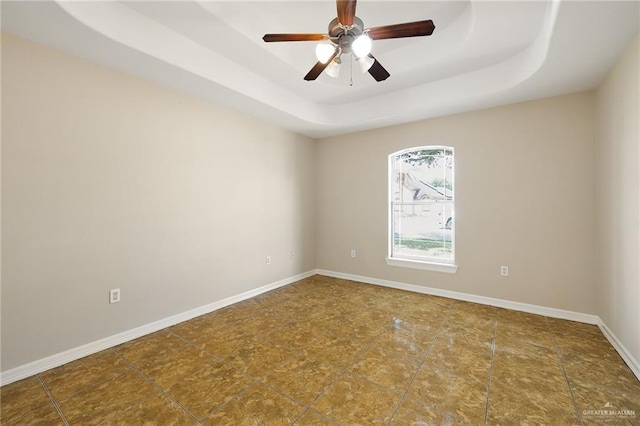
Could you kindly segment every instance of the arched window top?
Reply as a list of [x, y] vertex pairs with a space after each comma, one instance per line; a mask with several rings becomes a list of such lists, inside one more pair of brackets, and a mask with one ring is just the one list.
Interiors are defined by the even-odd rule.
[[408, 261], [413, 266], [420, 263], [422, 269], [435, 269], [423, 265], [450, 265], [454, 267], [455, 254], [454, 227], [454, 203], [455, 199], [454, 182], [454, 148], [447, 146], [433, 145], [409, 148], [393, 153], [389, 157], [389, 174], [390, 226], [388, 263], [397, 264], [392, 261]]
[[437, 145], [430, 145], [428, 146], [423, 146], [408, 148], [398, 151], [389, 155], [391, 157], [404, 156], [414, 158], [437, 155], [453, 155], [453, 147]]

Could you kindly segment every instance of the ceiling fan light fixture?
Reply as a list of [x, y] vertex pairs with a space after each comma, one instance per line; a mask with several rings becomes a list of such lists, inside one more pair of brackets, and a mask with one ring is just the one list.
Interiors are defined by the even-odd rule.
[[356, 59], [360, 67], [363, 74], [367, 72], [373, 65], [375, 61], [373, 58], [367, 55], [361, 58]]
[[339, 57], [336, 57], [325, 69], [326, 74], [333, 78], [337, 78], [339, 77], [341, 61]]
[[351, 45], [352, 52], [356, 57], [358, 59], [365, 57], [371, 52], [372, 44], [371, 38], [367, 34], [363, 34], [354, 39]]
[[336, 49], [335, 45], [329, 42], [320, 42], [316, 47], [316, 56], [319, 61], [324, 64], [329, 60], [334, 53]]

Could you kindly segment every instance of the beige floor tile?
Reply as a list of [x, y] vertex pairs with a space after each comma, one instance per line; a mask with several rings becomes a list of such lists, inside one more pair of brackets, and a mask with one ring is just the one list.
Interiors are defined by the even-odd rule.
[[290, 316], [283, 316], [276, 313], [268, 312], [269, 311], [255, 314], [253, 316], [245, 318], [240, 324], [236, 325], [251, 334], [263, 336], [285, 325], [292, 320]]
[[199, 419], [203, 419], [208, 413], [222, 404], [229, 401], [238, 393], [245, 389], [253, 383], [253, 379], [227, 364], [220, 362], [207, 366], [202, 370], [179, 381], [165, 391]]
[[459, 345], [458, 342], [438, 338], [426, 357], [425, 364], [425, 368], [444, 371], [454, 375], [472, 378], [480, 382], [486, 383], [488, 381], [491, 364], [491, 350], [490, 346], [483, 344]]
[[321, 331], [305, 322], [293, 321], [277, 329], [272, 331], [267, 335], [267, 339], [286, 348], [298, 350], [307, 346], [319, 337], [322, 333]]
[[223, 314], [215, 315], [215, 313], [195, 318], [189, 321], [184, 322], [168, 328], [167, 330], [188, 341], [199, 342], [207, 339], [208, 337], [217, 332], [228, 329], [231, 326], [226, 322], [225, 322]]
[[360, 289], [362, 290], [350, 295], [349, 300], [352, 304], [356, 306], [361, 310], [363, 306], [378, 305], [380, 298], [380, 292], [375, 289], [373, 291], [365, 288]]
[[22, 417], [28, 413], [39, 408], [44, 407], [51, 403], [50, 399], [36, 376], [34, 376], [3, 386], [0, 391], [0, 416], [3, 422], [10, 422]]
[[578, 352], [581, 351], [588, 352], [604, 350], [611, 350], [611, 345], [601, 332], [599, 335], [588, 333], [564, 334], [558, 334], [554, 332], [554, 337], [557, 345], [562, 353], [569, 351], [574, 351]]
[[544, 350], [534, 351], [536, 350], [520, 351], [519, 349], [503, 348], [496, 347], [493, 362], [494, 368], [496, 368], [516, 370], [524, 365], [531, 369], [542, 370], [558, 375], [562, 375], [563, 373], [559, 358], [555, 352]]
[[620, 367], [624, 365], [624, 362], [613, 346], [610, 345], [605, 347], [597, 347], [590, 350], [571, 348], [560, 349], [561, 358], [564, 365], [579, 364], [584, 364], [585, 366], [600, 365], [600, 364], [610, 366]]
[[381, 348], [374, 345], [359, 356], [349, 370], [353, 374], [371, 381], [397, 393], [403, 394], [405, 390], [416, 371], [420, 363], [410, 357], [405, 357]]
[[297, 401], [308, 406], [312, 404], [317, 397], [341, 374], [341, 371], [316, 359], [302, 355], [298, 355], [290, 359], [277, 367], [264, 377], [263, 381], [269, 385], [279, 390], [283, 393], [290, 396]]
[[301, 352], [307, 355], [319, 359], [340, 368], [345, 368], [353, 362], [358, 352], [366, 346], [366, 343], [355, 341], [345, 337], [332, 335], [323, 335]]
[[552, 333], [548, 331], [531, 328], [524, 326], [518, 327], [511, 324], [505, 327], [500, 323], [498, 323], [495, 340], [497, 346], [505, 347], [518, 348], [524, 345], [534, 345], [541, 346], [550, 350], [555, 350], [555, 346]]
[[240, 330], [236, 333], [230, 328], [227, 333], [219, 334], [217, 333], [210, 337], [210, 339], [197, 344], [198, 348], [207, 352], [221, 359], [224, 359], [242, 347], [257, 341], [261, 341], [263, 340], [254, 335], [245, 333], [245, 330]]
[[577, 417], [575, 409], [571, 404], [561, 406], [555, 402], [552, 394], [545, 400], [540, 400], [529, 398], [527, 394], [519, 394], [512, 392], [507, 392], [492, 386], [489, 403], [487, 424], [494, 425], [580, 425], [580, 419]]
[[142, 425], [189, 426], [196, 424], [196, 419], [169, 398], [162, 395], [158, 395], [134, 405], [112, 419], [102, 423], [102, 425], [117, 426]]
[[[245, 318], [250, 317], [255, 314], [262, 311], [262, 307], [253, 299], [231, 305], [229, 306], [213, 312], [202, 317], [206, 320], [218, 324], [236, 325], [242, 322]], [[275, 300], [278, 297], [274, 297]]]
[[627, 365], [623, 363], [621, 359], [618, 363], [613, 360], [602, 357], [601, 362], [597, 362], [597, 354], [602, 352], [595, 351], [588, 355], [577, 355], [570, 357], [563, 357], [563, 363], [566, 373], [570, 380], [575, 380], [599, 384], [616, 390], [620, 392], [638, 395], [640, 398], [640, 382]]
[[315, 404], [312, 408], [330, 419], [344, 425], [364, 425], [387, 424], [400, 397], [396, 394], [363, 380], [350, 375], [345, 375], [338, 380]]
[[475, 324], [466, 324], [447, 320], [447, 321], [438, 332], [438, 338], [444, 338], [454, 342], [458, 342], [462, 345], [468, 345], [476, 343], [486, 345], [490, 345], [494, 340], [494, 326], [491, 324], [485, 324], [481, 323]]
[[151, 356], [163, 356], [177, 348], [184, 347], [185, 343], [178, 337], [164, 330], [140, 338], [115, 347], [114, 350], [130, 362], [137, 365], [143, 365]]
[[381, 324], [377, 325], [362, 323], [356, 319], [346, 319], [333, 326], [327, 326], [327, 331], [337, 336], [343, 337], [355, 342], [359, 342], [363, 344], [368, 344], [374, 339], [381, 335], [384, 330], [384, 326]]
[[507, 383], [492, 378], [491, 385], [491, 392], [500, 395], [511, 393], [516, 394], [545, 405], [549, 407], [554, 407], [561, 411], [575, 411], [575, 404], [571, 392], [567, 383], [558, 384], [557, 388], [552, 388], [548, 386], [541, 386], [542, 381], [537, 381], [525, 389], [527, 393], [523, 393], [523, 388], [516, 388]]
[[261, 377], [265, 374], [284, 361], [294, 355], [271, 342], [255, 340], [247, 343], [239, 348], [224, 359], [224, 362], [232, 366], [245, 373], [255, 377]]
[[290, 317], [294, 319], [298, 317], [308, 311], [308, 307], [301, 303], [301, 301], [293, 300], [284, 300], [267, 309], [270, 315], [283, 318], [288, 322]]
[[385, 326], [387, 327], [393, 325], [395, 322], [396, 317], [394, 314], [379, 308], [375, 305], [372, 305], [360, 310], [357, 314], [357, 319], [365, 323], [369, 323], [378, 326]]
[[373, 345], [394, 353], [400, 356], [408, 357], [420, 361], [424, 358], [434, 341], [435, 337], [435, 332], [423, 332], [419, 330], [408, 330], [393, 326], [385, 329], [377, 339]]
[[547, 395], [554, 392], [562, 391], [569, 396], [569, 388], [564, 374], [553, 373], [543, 370], [528, 368], [524, 364], [515, 369], [501, 365], [493, 365], [491, 380], [492, 386], [498, 386], [508, 391], [521, 392], [526, 389], [527, 395], [533, 396], [540, 395]]
[[296, 426], [336, 426], [339, 424], [330, 420], [313, 410], [310, 409], [302, 415], [294, 424]]
[[399, 426], [414, 425], [416, 426], [421, 425], [468, 425], [469, 423], [457, 417], [451, 411], [441, 410], [435, 407], [426, 406], [405, 397], [391, 421], [391, 425]]
[[401, 332], [407, 333], [435, 335], [442, 327], [444, 320], [443, 318], [434, 318], [432, 317], [424, 318], [402, 314], [398, 314], [393, 317], [393, 321], [388, 324], [388, 328], [392, 328]]
[[1, 423], [8, 426], [17, 425], [15, 426], [32, 425], [61, 426], [65, 424], [57, 411], [50, 401], [48, 404], [27, 412], [17, 418], [12, 419], [8, 418], [6, 420], [3, 413], [0, 417]]
[[[605, 387], [599, 384], [584, 382], [574, 379], [570, 383], [576, 402], [582, 415], [583, 420], [595, 423], [599, 422], [604, 423], [614, 424], [618, 422], [622, 423], [627, 422], [640, 424], [640, 394], [635, 394], [625, 393], [615, 389]], [[613, 410], [615, 414], [611, 413]]]
[[482, 316], [483, 318], [494, 319], [498, 314], [499, 308], [492, 306], [479, 304], [477, 303], [462, 301], [454, 306], [453, 312], [464, 312], [465, 314], [469, 314], [478, 316]]
[[213, 425], [217, 426], [230, 425], [264, 426], [273, 425], [290, 425], [305, 411], [305, 407], [268, 388], [263, 384], [256, 384], [216, 410], [201, 423], [205, 425]]
[[92, 425], [111, 420], [122, 413], [127, 409], [159, 393], [155, 388], [135, 372], [129, 371], [124, 374], [105, 382], [85, 392], [79, 393], [58, 403], [64, 415], [71, 425]]
[[84, 391], [105, 381], [112, 379], [131, 370], [126, 362], [111, 350], [107, 350], [86, 357], [42, 373], [41, 377], [53, 396], [57, 400], [62, 400], [68, 398], [76, 393]]
[[476, 331], [486, 331], [493, 334], [495, 326], [495, 320], [493, 316], [480, 313], [468, 312], [463, 310], [461, 311], [454, 311], [449, 314], [446, 320], [447, 328], [470, 328]]
[[179, 350], [175, 350], [164, 356], [154, 357], [152, 362], [148, 362], [139, 368], [142, 373], [161, 387], [167, 389], [184, 378], [204, 369], [208, 366], [216, 363], [219, 361], [209, 354], [192, 346], [185, 346]]
[[577, 322], [547, 317], [546, 319], [549, 329], [556, 335], [567, 335], [571, 336], [582, 335], [589, 335], [592, 337], [604, 337], [597, 325], [587, 324]]
[[486, 408], [487, 392], [487, 383], [482, 383], [468, 377], [454, 375], [446, 371], [430, 369], [427, 365], [423, 365], [409, 388], [406, 396], [422, 404], [437, 407], [442, 410], [448, 410], [463, 421], [474, 423], [483, 423]]
[[541, 328], [539, 329], [548, 330], [549, 325], [546, 317], [540, 315], [499, 308], [496, 310], [496, 318], [499, 324], [516, 324], [528, 327]]

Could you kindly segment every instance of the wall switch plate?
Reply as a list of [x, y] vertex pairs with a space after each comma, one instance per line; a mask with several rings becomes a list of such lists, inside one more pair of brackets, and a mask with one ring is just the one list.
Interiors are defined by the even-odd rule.
[[354, 249], [352, 250], [351, 251], [351, 257], [354, 258], [356, 257], [356, 250]]
[[119, 287], [118, 289], [114, 289], [110, 290], [109, 295], [109, 303], [111, 304], [120, 302], [121, 299], [121, 295]]
[[269, 265], [271, 264], [271, 258], [272, 257], [268, 256], [266, 258], [266, 264]]
[[503, 276], [508, 276], [509, 274], [509, 270], [508, 266], [501, 266], [500, 271], [500, 275]]

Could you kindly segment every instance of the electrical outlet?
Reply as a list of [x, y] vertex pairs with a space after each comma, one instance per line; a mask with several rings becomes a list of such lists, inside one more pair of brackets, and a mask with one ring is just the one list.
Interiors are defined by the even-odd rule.
[[508, 276], [509, 274], [509, 270], [508, 266], [501, 266], [500, 271], [500, 275], [503, 276]]
[[293, 261], [294, 257], [294, 251], [291, 251], [290, 253], [290, 257]]
[[354, 258], [356, 257], [356, 250], [354, 249], [352, 250], [351, 251], [351, 257]]
[[118, 289], [114, 289], [110, 290], [109, 295], [109, 303], [111, 304], [120, 302], [121, 299], [121, 295], [119, 287]]
[[269, 265], [271, 264], [271, 258], [272, 257], [268, 256], [266, 258], [266, 264]]

